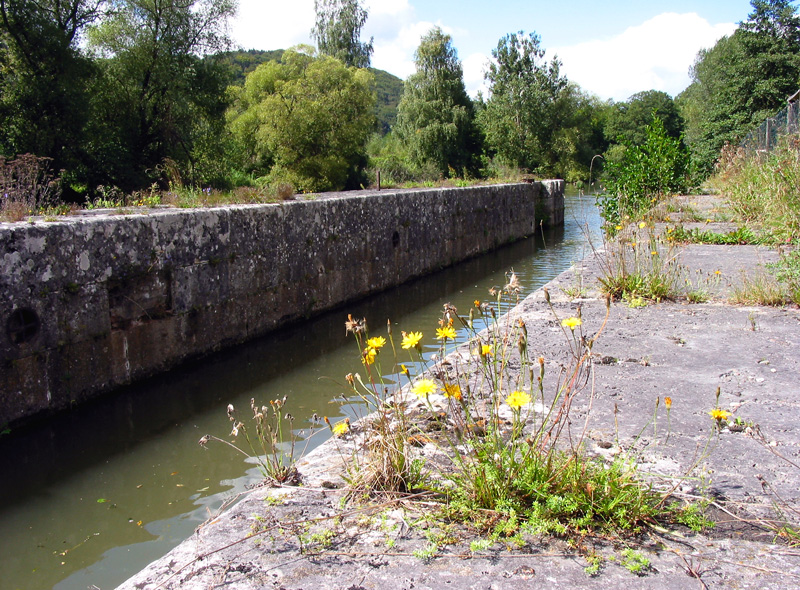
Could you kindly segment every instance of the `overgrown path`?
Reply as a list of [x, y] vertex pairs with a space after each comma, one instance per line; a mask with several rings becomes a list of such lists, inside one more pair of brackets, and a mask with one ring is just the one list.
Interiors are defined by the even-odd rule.
[[[609, 459], [625, 451], [639, 458], [641, 475], [660, 489], [672, 489], [674, 500], [707, 500], [707, 514], [716, 524], [698, 533], [680, 525], [646, 527], [641, 535], [623, 539], [573, 539], [569, 542], [543, 535], [490, 543], [464, 525], [427, 517], [432, 504], [423, 496], [343, 504], [341, 456], [333, 439], [302, 461], [303, 488], [258, 488], [229, 510], [198, 529], [198, 533], [120, 588], [287, 588], [516, 588], [550, 588], [557, 584], [572, 588], [784, 588], [800, 586], [800, 549], [778, 533], [784, 522], [800, 522], [800, 435], [797, 424], [800, 407], [800, 310], [793, 306], [731, 305], [731, 295], [749, 287], [743, 276], [758, 277], [766, 263], [778, 259], [776, 250], [764, 246], [683, 244], [669, 249], [688, 293], [701, 288], [703, 296], [647, 303], [633, 298], [613, 303], [605, 331], [594, 345], [593, 386], [574, 402], [572, 423], [576, 438], [586, 428], [583, 452]], [[597, 285], [609, 263], [609, 249], [597, 253], [546, 286], [557, 318], [545, 300], [544, 289], [529, 295], [512, 313], [527, 325], [531, 358], [544, 357], [549, 368], [569, 361], [559, 318], [581, 315], [587, 336], [599, 329], [607, 308]], [[708, 230], [730, 231], [713, 217], [718, 203], [690, 198], [693, 223]], [[661, 220], [650, 228], [663, 236], [679, 217]], [[718, 426], [709, 413], [715, 407], [729, 414]]]

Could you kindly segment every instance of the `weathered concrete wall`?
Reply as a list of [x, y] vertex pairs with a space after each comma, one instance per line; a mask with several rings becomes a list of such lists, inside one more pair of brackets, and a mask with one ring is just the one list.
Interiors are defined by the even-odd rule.
[[198, 210], [162, 210], [143, 215], [90, 215], [57, 222], [0, 224], [0, 327], [0, 426], [70, 406], [120, 385], [163, 371], [182, 361], [258, 336], [283, 324], [403, 282], [536, 232], [539, 224], [563, 224], [563, 180], [538, 183], [372, 193], [343, 193], [270, 205], [233, 206]]

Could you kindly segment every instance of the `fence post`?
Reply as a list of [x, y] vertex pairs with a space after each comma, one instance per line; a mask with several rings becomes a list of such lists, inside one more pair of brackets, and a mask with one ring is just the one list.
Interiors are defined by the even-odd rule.
[[771, 149], [771, 139], [770, 135], [771, 127], [770, 122], [771, 124], [771, 118], [766, 118], [766, 126], [765, 145], [765, 149], [768, 153]]

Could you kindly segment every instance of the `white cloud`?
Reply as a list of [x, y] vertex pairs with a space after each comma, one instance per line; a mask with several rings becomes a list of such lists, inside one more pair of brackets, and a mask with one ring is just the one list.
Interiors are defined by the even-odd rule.
[[484, 74], [487, 68], [487, 65], [490, 60], [488, 56], [482, 53], [474, 53], [469, 55], [462, 60], [462, 64], [465, 86], [469, 95], [475, 98], [478, 92], [482, 92], [484, 98], [487, 98], [488, 90], [484, 78]]
[[407, 0], [367, 0], [363, 4], [369, 14], [370, 19], [382, 16], [388, 16], [398, 18], [414, 11]]
[[[286, 48], [301, 43], [314, 43], [309, 33], [315, 22], [314, 0], [297, 0], [291, 3], [277, 2], [270, 0], [240, 0], [238, 15], [232, 24], [231, 31], [235, 43], [245, 49], [260, 49], [264, 50]], [[419, 44], [420, 39], [435, 23], [416, 20], [414, 8], [405, 0], [370, 0], [363, 4], [370, 14], [362, 34], [362, 41], [373, 37], [374, 51], [372, 65], [404, 78], [414, 72], [413, 54]]]
[[[372, 67], [385, 70], [404, 79], [409, 75], [415, 72], [414, 54], [420, 43], [421, 38], [436, 24], [426, 21], [418, 21], [405, 24], [398, 29], [393, 37], [376, 38], [374, 42], [374, 53], [372, 59]], [[439, 25], [445, 32], [449, 32], [445, 26]]]
[[733, 32], [737, 26], [732, 23], [712, 25], [695, 13], [680, 14], [664, 13], [637, 26], [629, 28], [618, 36], [605, 40], [596, 40], [548, 51], [548, 59], [554, 52], [563, 63], [562, 73], [586, 90], [594, 93], [605, 99], [612, 98], [616, 101], [624, 101], [634, 93], [652, 89], [664, 91], [673, 96], [681, 92], [690, 82], [688, 71], [700, 49], [712, 47], [719, 38]]
[[238, 14], [231, 27], [231, 33], [235, 43], [245, 49], [261, 49], [265, 50], [284, 49], [300, 43], [311, 43], [310, 31], [315, 22], [314, 0], [295, 0], [290, 3], [271, 0], [240, 0]]

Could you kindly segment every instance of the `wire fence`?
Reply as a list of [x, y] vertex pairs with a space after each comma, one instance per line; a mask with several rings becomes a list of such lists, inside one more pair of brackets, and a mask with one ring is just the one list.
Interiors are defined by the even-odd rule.
[[739, 147], [752, 152], [763, 152], [770, 151], [778, 145], [781, 138], [790, 135], [797, 135], [800, 131], [800, 89], [795, 94], [789, 97], [787, 107], [772, 117], [767, 118], [760, 126], [749, 133], [741, 143]]

